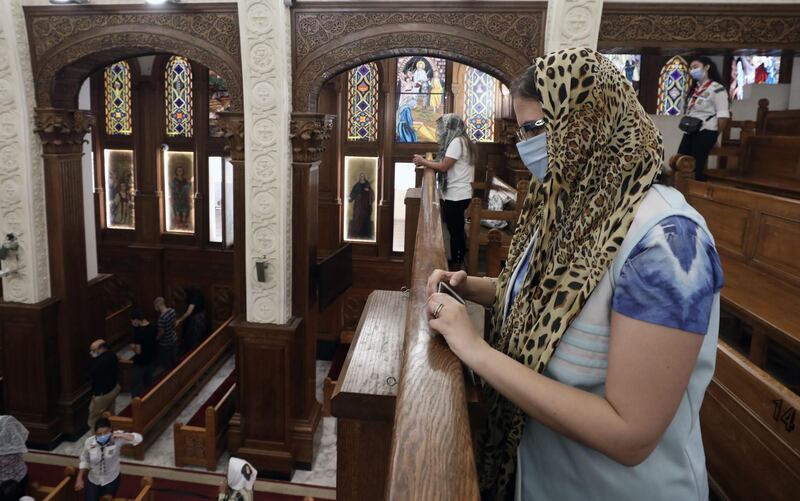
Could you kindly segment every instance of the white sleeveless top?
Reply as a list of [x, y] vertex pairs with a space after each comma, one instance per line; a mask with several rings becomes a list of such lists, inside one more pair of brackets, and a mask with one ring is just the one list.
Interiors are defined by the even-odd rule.
[[[709, 326], [687, 388], [675, 416], [655, 449], [645, 461], [634, 467], [625, 466], [596, 451], [551, 430], [528, 416], [518, 451], [518, 462], [516, 500], [521, 501], [583, 501], [587, 500], [610, 501], [707, 501], [708, 485], [699, 421], [699, 412], [706, 389], [714, 372], [719, 320], [719, 293], [714, 298]], [[650, 229], [669, 216], [681, 216], [691, 219], [710, 236], [704, 220], [685, 200], [678, 190], [655, 184], [643, 200], [621, 248], [610, 269], [604, 276], [566, 332], [545, 371], [545, 375], [557, 381], [603, 396], [605, 389], [614, 280], [618, 279], [622, 267], [631, 251]], [[508, 282], [513, 285], [518, 269]]]

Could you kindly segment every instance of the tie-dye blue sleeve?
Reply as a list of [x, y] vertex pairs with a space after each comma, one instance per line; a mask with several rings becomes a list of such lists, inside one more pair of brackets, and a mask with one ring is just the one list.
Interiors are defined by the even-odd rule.
[[623, 267], [613, 295], [612, 308], [620, 314], [646, 322], [700, 334], [706, 334], [709, 323], [714, 294], [723, 287], [723, 275], [718, 254], [709, 236], [692, 220], [677, 215], [665, 219], [651, 229], [633, 249]]

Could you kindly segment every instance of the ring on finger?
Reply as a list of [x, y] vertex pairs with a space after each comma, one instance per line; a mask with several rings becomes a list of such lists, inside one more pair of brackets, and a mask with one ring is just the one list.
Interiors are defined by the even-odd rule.
[[432, 314], [433, 319], [438, 319], [441, 311], [444, 307], [445, 305], [441, 303], [439, 303], [434, 310]]

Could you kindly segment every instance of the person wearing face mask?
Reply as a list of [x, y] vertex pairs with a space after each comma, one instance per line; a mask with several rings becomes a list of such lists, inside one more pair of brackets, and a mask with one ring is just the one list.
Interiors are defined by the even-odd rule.
[[[94, 435], [86, 439], [79, 461], [79, 470], [75, 483], [75, 491], [85, 490], [84, 501], [98, 501], [105, 495], [116, 496], [120, 481], [120, 460], [121, 450], [124, 445], [137, 445], [143, 441], [142, 435], [135, 433], [127, 433], [120, 431], [112, 431], [110, 421], [105, 418], [101, 418], [96, 421], [94, 428]], [[86, 480], [88, 471], [88, 483]]]
[[458, 270], [462, 269], [466, 248], [465, 213], [473, 196], [471, 184], [474, 178], [475, 164], [477, 154], [475, 146], [468, 138], [464, 121], [460, 116], [451, 113], [444, 115], [437, 120], [437, 130], [439, 149], [436, 161], [430, 161], [419, 155], [414, 155], [413, 160], [416, 166], [424, 166], [436, 170], [443, 199], [442, 206], [443, 217], [450, 236], [450, 260], [449, 265], [450, 269]]
[[[539, 181], [525, 199], [504, 269], [496, 280], [441, 270], [434, 271], [427, 282], [429, 326], [443, 336], [453, 352], [479, 376], [488, 416], [477, 436], [477, 467], [483, 501], [576, 501], [588, 499], [623, 501], [708, 500], [708, 484], [699, 419], [700, 405], [714, 371], [719, 318], [719, 293], [724, 281], [714, 242], [705, 222], [676, 189], [656, 184], [662, 163], [662, 136], [638, 101], [635, 92], [611, 61], [592, 49], [566, 49], [540, 57], [512, 86], [514, 111], [522, 132], [518, 149], [525, 164]], [[492, 321], [486, 338], [472, 323], [465, 307], [448, 295], [435, 292], [440, 281], [447, 281], [460, 296], [491, 309]]]
[[90, 403], [88, 421], [89, 428], [93, 429], [97, 420], [107, 410], [113, 412], [115, 400], [120, 392], [120, 387], [118, 383], [118, 359], [115, 353], [111, 352], [104, 340], [98, 339], [90, 344], [90, 356], [94, 359], [90, 372], [92, 397]]
[[730, 117], [728, 91], [722, 83], [718, 69], [712, 60], [704, 56], [699, 56], [692, 60], [690, 66], [690, 72], [693, 82], [686, 105], [686, 112], [679, 126], [684, 134], [678, 149], [678, 153], [694, 157], [696, 165], [695, 174], [696, 180], [706, 181], [705, 171], [709, 153], [717, 142], [720, 130], [725, 130]]

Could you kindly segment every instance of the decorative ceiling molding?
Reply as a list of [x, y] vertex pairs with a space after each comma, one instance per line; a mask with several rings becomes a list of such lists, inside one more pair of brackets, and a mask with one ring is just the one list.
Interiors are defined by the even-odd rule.
[[800, 48], [800, 5], [774, 4], [733, 5], [729, 4], [645, 4], [605, 3], [600, 28], [599, 45], [603, 47], [675, 47], [698, 48]]
[[412, 2], [392, 5], [372, 2], [359, 2], [357, 6], [352, 3], [299, 4], [293, 10], [294, 110], [299, 111], [314, 111], [322, 84], [336, 74], [368, 61], [404, 55], [423, 54], [444, 57], [479, 68], [508, 84], [543, 51], [546, 2], [445, 2], [433, 4]]
[[143, 5], [88, 6], [78, 9], [59, 7], [25, 7], [38, 107], [77, 108], [77, 95], [81, 82], [92, 72], [117, 60], [155, 53], [170, 53], [179, 54], [206, 66], [218, 73], [225, 79], [230, 92], [233, 112], [242, 110], [241, 61], [237, 5], [229, 4], [176, 5], [154, 11]]

